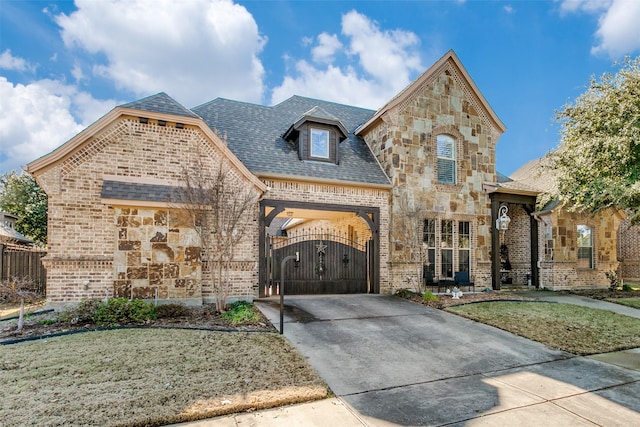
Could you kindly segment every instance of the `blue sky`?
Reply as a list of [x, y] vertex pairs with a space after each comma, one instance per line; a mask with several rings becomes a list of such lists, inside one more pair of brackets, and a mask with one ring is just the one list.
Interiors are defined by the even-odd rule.
[[16, 170], [59, 146], [117, 105], [163, 91], [190, 108], [218, 97], [271, 105], [294, 94], [376, 109], [384, 104], [450, 49], [454, 49], [474, 81], [507, 128], [497, 147], [497, 169], [508, 175], [529, 160], [542, 156], [559, 144], [558, 128], [553, 112], [582, 94], [591, 77], [618, 70], [613, 64], [627, 55], [636, 56], [640, 53], [640, 0], [462, 1], [329, 1], [119, 0], [33, 1], [0, 0], [0, 173]]

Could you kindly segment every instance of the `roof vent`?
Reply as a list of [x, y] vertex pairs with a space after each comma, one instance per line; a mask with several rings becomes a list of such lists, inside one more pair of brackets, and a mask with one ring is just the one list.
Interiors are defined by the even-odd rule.
[[139, 117], [139, 122], [143, 124], [147, 124], [148, 122], [148, 118], [143, 117]]

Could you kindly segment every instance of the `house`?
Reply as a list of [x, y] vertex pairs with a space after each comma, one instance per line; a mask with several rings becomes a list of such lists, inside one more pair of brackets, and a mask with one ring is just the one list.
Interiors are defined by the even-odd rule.
[[[231, 266], [232, 299], [266, 296], [280, 289], [283, 272], [287, 278], [287, 293], [390, 293], [421, 281], [425, 271], [438, 280], [452, 279], [456, 271], [467, 271], [477, 286], [498, 289], [504, 284], [527, 284], [553, 287], [562, 279], [557, 268], [548, 278], [540, 263], [545, 260], [540, 237], [544, 213], [536, 211], [536, 198], [542, 191], [527, 183], [505, 177], [496, 171], [496, 143], [506, 127], [491, 108], [453, 51], [449, 51], [422, 75], [377, 111], [297, 96], [270, 107], [219, 98], [189, 110], [164, 93], [119, 106], [54, 151], [30, 163], [27, 168], [49, 196], [49, 253], [46, 258], [48, 303], [55, 304], [113, 295], [179, 301], [196, 304], [215, 300], [209, 278], [213, 269], [201, 259], [201, 245], [193, 225], [169, 196], [183, 187], [183, 170], [197, 159], [212, 169], [224, 167], [244, 190], [253, 192], [260, 202], [240, 220], [248, 231]], [[275, 236], [271, 226], [286, 220], [295, 229], [293, 219], [311, 226], [315, 231]], [[603, 233], [614, 245], [618, 221]], [[295, 253], [301, 260], [296, 266], [281, 261]], [[511, 219], [506, 230], [495, 221]], [[616, 255], [609, 251], [612, 268]]]
[[19, 217], [7, 212], [0, 212], [0, 243], [11, 244], [25, 246], [33, 246], [34, 242], [17, 231], [15, 227]]

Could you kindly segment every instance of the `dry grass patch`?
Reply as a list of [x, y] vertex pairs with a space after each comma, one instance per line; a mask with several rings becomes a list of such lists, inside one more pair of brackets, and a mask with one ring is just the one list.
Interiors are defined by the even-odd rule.
[[0, 346], [0, 376], [2, 405], [0, 415], [4, 426], [100, 425], [155, 426], [203, 418], [252, 409], [257, 409], [324, 398], [328, 392], [326, 385], [301, 355], [280, 336], [273, 333], [220, 332], [164, 329], [127, 329], [77, 334], [4, 346]]
[[640, 319], [629, 317], [606, 311], [567, 304], [522, 302], [485, 302], [447, 308], [446, 310], [480, 322], [488, 324], [563, 351], [581, 355], [602, 353], [640, 347]]

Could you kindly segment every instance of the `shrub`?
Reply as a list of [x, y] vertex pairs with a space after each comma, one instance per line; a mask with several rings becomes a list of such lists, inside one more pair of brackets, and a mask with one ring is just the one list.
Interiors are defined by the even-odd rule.
[[97, 300], [87, 300], [80, 303], [75, 309], [60, 313], [58, 320], [63, 323], [90, 323], [98, 325], [140, 323], [157, 318], [156, 307], [151, 303], [140, 300], [129, 300], [125, 298], [115, 298], [105, 302]]
[[439, 297], [431, 292], [429, 291], [425, 291], [422, 295], [422, 299], [425, 301], [439, 301]]
[[605, 274], [610, 283], [609, 290], [612, 291], [616, 291], [618, 287], [619, 283], [619, 279], [617, 273], [614, 271], [609, 271], [605, 272]]
[[95, 314], [95, 323], [99, 325], [104, 324], [116, 324], [139, 323], [143, 323], [148, 320], [157, 318], [155, 306], [151, 303], [140, 300], [129, 300], [125, 298], [110, 299], [107, 303], [101, 303], [98, 307]]
[[257, 322], [260, 318], [253, 305], [254, 304], [244, 301], [238, 301], [231, 304], [229, 310], [221, 315], [222, 317], [229, 320], [234, 325], [247, 322]]
[[191, 309], [183, 304], [170, 303], [168, 304], [162, 304], [157, 306], [156, 308], [157, 318], [176, 318], [189, 316], [191, 313]]
[[623, 284], [622, 289], [623, 291], [628, 292], [632, 292], [635, 290], [631, 286], [627, 284]]
[[414, 292], [408, 289], [404, 288], [397, 290], [395, 294], [395, 295], [401, 298], [408, 298], [415, 294]]

